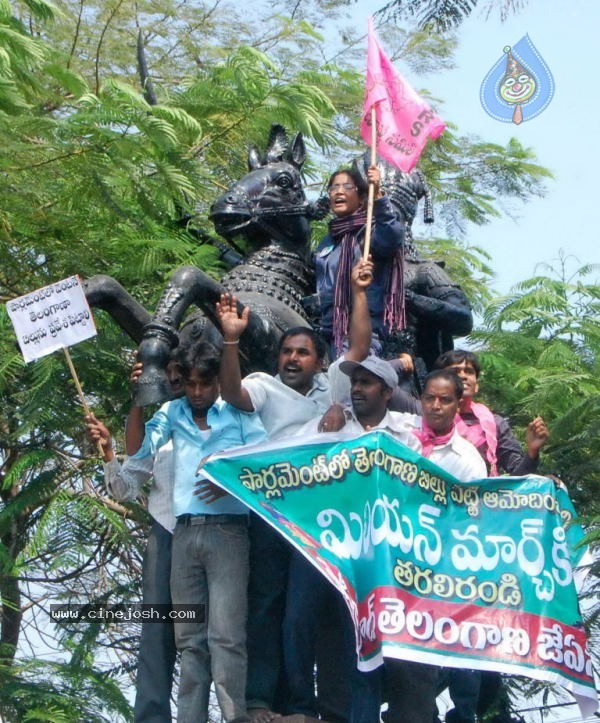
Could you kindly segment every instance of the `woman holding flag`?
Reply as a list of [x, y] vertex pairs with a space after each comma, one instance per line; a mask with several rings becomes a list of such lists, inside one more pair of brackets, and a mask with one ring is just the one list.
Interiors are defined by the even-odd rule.
[[[328, 189], [330, 208], [335, 217], [330, 223], [329, 232], [316, 249], [316, 265], [317, 287], [321, 312], [320, 331], [330, 343], [330, 354], [333, 360], [342, 353], [344, 340], [347, 336], [351, 302], [350, 274], [352, 269], [364, 253], [364, 243], [367, 225], [367, 187], [359, 172], [353, 169], [336, 171], [329, 180]], [[372, 353], [381, 355], [381, 340], [386, 334], [386, 322], [395, 323], [398, 319], [403, 303], [401, 254], [404, 238], [404, 222], [398, 219], [390, 202], [380, 189], [380, 172], [376, 166], [371, 166], [366, 175], [374, 190], [374, 226], [370, 251], [374, 262], [374, 278], [367, 294], [373, 332]]]
[[361, 128], [362, 137], [371, 147], [371, 159], [368, 171], [368, 198], [364, 182], [358, 172], [344, 170], [337, 171], [330, 179], [328, 189], [331, 210], [336, 218], [330, 223], [330, 232], [316, 250], [317, 289], [321, 311], [321, 331], [329, 339], [332, 359], [340, 355], [348, 324], [350, 295], [349, 272], [362, 252], [365, 259], [371, 254], [375, 265], [374, 280], [368, 292], [373, 334], [372, 353], [381, 354], [381, 340], [389, 331], [404, 328], [405, 322], [402, 253], [405, 225], [383, 193], [380, 184], [380, 174], [376, 164], [378, 155], [404, 172], [411, 172], [416, 165], [428, 139], [438, 138], [446, 125], [399, 74], [378, 43], [370, 17], [369, 22], [365, 103]]

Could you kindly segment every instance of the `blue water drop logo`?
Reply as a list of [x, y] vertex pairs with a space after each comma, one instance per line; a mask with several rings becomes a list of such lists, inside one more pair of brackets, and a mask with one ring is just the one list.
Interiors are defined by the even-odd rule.
[[499, 121], [518, 125], [539, 115], [549, 104], [554, 96], [555, 86], [552, 74], [546, 63], [532, 42], [528, 33], [514, 45], [505, 47], [502, 55], [492, 67], [483, 80], [480, 91], [481, 104], [488, 115]]

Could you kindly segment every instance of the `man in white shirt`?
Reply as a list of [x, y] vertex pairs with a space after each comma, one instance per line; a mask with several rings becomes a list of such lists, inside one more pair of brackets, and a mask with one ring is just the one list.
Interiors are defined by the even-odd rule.
[[431, 372], [424, 380], [424, 389], [421, 396], [422, 416], [408, 415], [413, 418], [416, 426], [415, 432], [422, 444], [422, 454], [451, 474], [462, 482], [488, 477], [485, 463], [474, 446], [460, 435], [455, 423], [456, 415], [463, 391], [462, 381], [453, 371], [444, 369]]
[[[488, 475], [485, 463], [473, 445], [458, 434], [455, 420], [463, 390], [462, 382], [452, 370], [436, 370], [428, 375], [424, 382], [424, 390], [421, 398], [422, 418], [412, 415], [404, 415], [413, 419], [413, 432], [422, 444], [422, 454], [462, 482], [484, 478]], [[436, 667], [393, 659], [386, 659], [385, 669], [387, 698], [389, 706], [386, 719], [387, 723], [430, 723], [434, 719], [438, 672]]]
[[[378, 682], [380, 673], [364, 674], [357, 671], [353, 624], [341, 595], [303, 555], [294, 550], [291, 559], [284, 625], [284, 650], [286, 673], [290, 688], [289, 712], [314, 717], [320, 716], [334, 723], [376, 723], [381, 703]], [[406, 445], [417, 451], [421, 449], [420, 442], [413, 433], [412, 416], [387, 410], [387, 404], [397, 383], [397, 375], [389, 363], [375, 356], [370, 356], [363, 361], [343, 360], [339, 365], [340, 372], [351, 377], [351, 405], [344, 410], [346, 418], [344, 433], [358, 434], [377, 429], [388, 432]], [[343, 644], [337, 652], [336, 665], [347, 683], [345, 706], [334, 719], [322, 709], [320, 696], [315, 696], [314, 668], [317, 661], [317, 673], [321, 663], [317, 655], [317, 643], [323, 618], [331, 615], [333, 610]], [[317, 434], [319, 421], [315, 418], [298, 430], [297, 438]], [[317, 689], [320, 682], [317, 674]]]
[[[100, 440], [104, 450], [104, 479], [107, 490], [113, 498], [120, 501], [133, 500], [140, 496], [147, 481], [153, 480], [148, 495], [148, 509], [151, 519], [142, 569], [142, 604], [160, 606], [164, 612], [172, 604], [170, 586], [172, 540], [175, 521], [173, 510], [173, 450], [171, 442], [161, 448], [155, 457], [141, 460], [129, 458], [124, 464], [127, 473], [122, 476], [122, 466], [113, 452], [110, 431], [91, 414], [87, 418], [89, 434], [94, 441]], [[171, 719], [171, 695], [176, 653], [173, 621], [168, 619], [163, 622], [142, 623], [138, 656], [134, 718], [135, 723], [168, 723]]]
[[[424, 391], [421, 397], [422, 416], [387, 410], [387, 404], [397, 387], [397, 375], [391, 363], [370, 355], [363, 361], [344, 360], [339, 365], [339, 371], [351, 377], [351, 407], [345, 409], [346, 421], [343, 432], [355, 432], [359, 434], [372, 429], [386, 429], [406, 445], [418, 450], [423, 455], [463, 482], [487, 477], [487, 470], [484, 462], [474, 446], [459, 434], [455, 424], [456, 410], [462, 396], [462, 382], [452, 370], [437, 370], [426, 376]], [[308, 435], [318, 430], [318, 420], [312, 420], [297, 431], [298, 435]]]
[[[332, 399], [329, 379], [323, 370], [326, 347], [324, 340], [310, 328], [299, 327], [286, 331], [280, 341], [277, 376], [254, 372], [242, 380], [239, 361], [238, 342], [248, 323], [248, 308], [238, 315], [236, 298], [224, 295], [217, 307], [217, 315], [224, 337], [219, 378], [222, 398], [242, 411], [258, 413], [270, 440], [290, 437], [308, 421], [322, 416], [331, 407]], [[283, 675], [281, 629], [287, 588], [290, 547], [269, 525], [252, 514], [250, 526], [250, 580], [249, 587], [247, 707], [255, 723], [265, 723], [277, 717], [271, 711], [285, 709], [285, 683]], [[372, 279], [372, 261], [360, 261], [352, 271], [352, 311], [350, 321], [350, 347], [344, 358], [360, 360], [368, 354], [371, 336], [366, 290]], [[332, 369], [333, 385], [337, 394], [342, 394], [341, 374]], [[320, 428], [325, 430], [332, 421], [323, 421]]]

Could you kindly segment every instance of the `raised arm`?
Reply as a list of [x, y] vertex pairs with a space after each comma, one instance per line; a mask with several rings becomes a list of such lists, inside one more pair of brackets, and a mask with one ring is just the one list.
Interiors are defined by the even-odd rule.
[[216, 305], [216, 316], [221, 328], [224, 340], [219, 373], [219, 381], [222, 398], [236, 408], [248, 412], [253, 412], [254, 408], [249, 394], [242, 384], [241, 371], [239, 360], [239, 340], [248, 325], [249, 310], [246, 306], [239, 315], [237, 308], [237, 301], [235, 297], [224, 293]]
[[[344, 360], [360, 362], [369, 355], [371, 340], [371, 323], [366, 292], [373, 279], [373, 264], [370, 257], [366, 261], [362, 259], [353, 267], [351, 276], [352, 290], [352, 309], [349, 326], [349, 349], [343, 356]], [[318, 428], [319, 432], [330, 432], [340, 430], [345, 424], [345, 419], [342, 407], [350, 402], [350, 389], [349, 378], [339, 371], [339, 360], [329, 368], [329, 376], [332, 399], [332, 404], [319, 421]]]
[[536, 418], [528, 425], [526, 436], [527, 452], [524, 452], [520, 443], [514, 435], [507, 419], [495, 415], [498, 441], [497, 453], [498, 463], [501, 469], [513, 476], [518, 476], [536, 473], [538, 467], [540, 450], [547, 440], [549, 435], [546, 425], [541, 417]]
[[393, 257], [404, 242], [405, 236], [405, 222], [398, 217], [389, 199], [384, 194], [380, 185], [381, 175], [377, 166], [370, 166], [367, 172], [368, 181], [375, 186], [375, 199], [373, 210], [375, 225], [371, 242], [371, 246], [374, 258], [387, 257]]
[[345, 359], [352, 361], [361, 361], [368, 356], [371, 342], [372, 329], [366, 291], [373, 279], [373, 263], [370, 256], [366, 261], [362, 259], [353, 267], [351, 275], [352, 295], [352, 310], [349, 323], [349, 348], [345, 355]]
[[107, 427], [91, 413], [86, 418], [87, 436], [94, 443], [99, 441], [103, 451], [104, 471], [104, 480], [107, 491], [115, 499], [121, 501], [135, 499], [140, 493], [143, 486], [151, 477], [153, 466], [153, 458], [149, 457], [139, 460], [129, 458], [122, 466], [114, 453], [111, 435]]
[[527, 455], [533, 460], [537, 460], [541, 449], [549, 439], [549, 431], [542, 417], [538, 416], [531, 421], [527, 428], [526, 433]]
[[[126, 422], [125, 431], [125, 451], [128, 456], [134, 455], [141, 447], [144, 439], [145, 431], [144, 427], [145, 423], [143, 408], [134, 404], [130, 408]], [[136, 362], [132, 368], [130, 376], [133, 400], [136, 396], [135, 391], [135, 387], [143, 370], [143, 366], [142, 362]]]

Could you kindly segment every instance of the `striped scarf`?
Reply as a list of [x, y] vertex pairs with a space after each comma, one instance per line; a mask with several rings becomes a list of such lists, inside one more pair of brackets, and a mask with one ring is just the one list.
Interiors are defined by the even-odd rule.
[[[350, 282], [352, 269], [355, 263], [355, 251], [361, 247], [359, 239], [366, 226], [366, 213], [361, 209], [348, 216], [333, 219], [328, 226], [334, 244], [340, 245], [340, 258], [335, 282], [332, 327], [333, 325], [333, 345], [338, 355], [342, 353], [344, 342], [348, 335], [351, 303], [351, 287]], [[384, 297], [384, 325], [388, 331], [405, 329], [405, 308], [403, 262], [403, 247], [394, 256], [385, 282]]]

